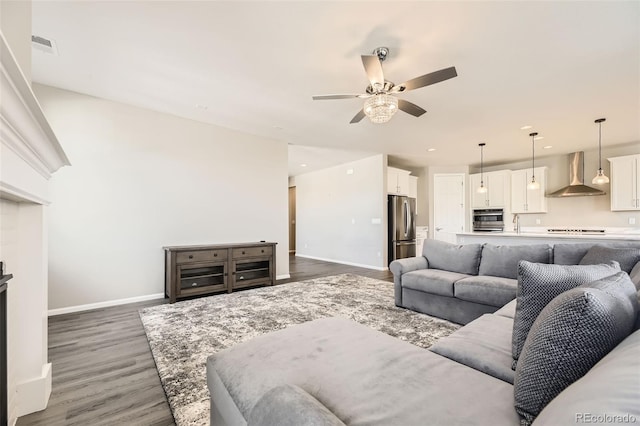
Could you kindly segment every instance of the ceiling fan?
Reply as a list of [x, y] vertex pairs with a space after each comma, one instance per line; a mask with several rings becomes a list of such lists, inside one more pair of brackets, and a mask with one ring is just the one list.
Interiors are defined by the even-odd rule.
[[389, 121], [398, 109], [416, 117], [420, 116], [427, 111], [408, 101], [393, 96], [403, 92], [416, 89], [440, 82], [458, 76], [454, 66], [420, 76], [397, 85], [389, 81], [385, 80], [382, 68], [382, 63], [389, 54], [389, 49], [385, 47], [379, 47], [374, 50], [372, 55], [361, 55], [362, 61], [370, 84], [366, 89], [366, 93], [360, 94], [349, 94], [321, 95], [313, 96], [313, 100], [325, 100], [359, 98], [366, 99], [363, 108], [352, 119], [349, 123], [358, 123], [367, 115], [373, 123], [383, 123]]

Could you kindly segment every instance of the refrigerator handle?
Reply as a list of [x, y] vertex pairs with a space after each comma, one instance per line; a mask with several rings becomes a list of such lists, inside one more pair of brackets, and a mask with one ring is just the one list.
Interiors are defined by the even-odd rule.
[[410, 226], [410, 221], [411, 221], [409, 208], [409, 204], [407, 200], [404, 200], [404, 214], [405, 218], [404, 222], [405, 226], [404, 236], [407, 237], [409, 232]]

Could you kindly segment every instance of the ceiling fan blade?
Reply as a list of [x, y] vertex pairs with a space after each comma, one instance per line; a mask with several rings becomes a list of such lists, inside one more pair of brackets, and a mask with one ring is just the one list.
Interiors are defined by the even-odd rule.
[[408, 101], [402, 99], [398, 99], [398, 109], [416, 117], [418, 117], [426, 113], [426, 110]]
[[354, 116], [350, 122], [350, 124], [352, 124], [360, 122], [365, 116], [365, 114], [364, 109], [362, 109]]
[[375, 88], [377, 84], [383, 86], [385, 82], [384, 76], [380, 60], [377, 55], [362, 55], [361, 57], [368, 78], [370, 82], [372, 87]]
[[415, 89], [438, 83], [457, 76], [456, 68], [454, 67], [447, 68], [417, 77], [394, 87], [390, 92], [401, 92]]
[[342, 99], [361, 98], [365, 98], [371, 96], [367, 94], [334, 94], [332, 95], [318, 95], [312, 96], [313, 100], [327, 100]]

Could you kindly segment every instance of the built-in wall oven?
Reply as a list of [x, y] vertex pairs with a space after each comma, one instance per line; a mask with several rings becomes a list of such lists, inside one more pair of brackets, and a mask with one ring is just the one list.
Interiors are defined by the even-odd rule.
[[473, 211], [473, 231], [488, 232], [502, 232], [504, 229], [504, 222], [503, 218], [504, 214], [503, 209], [477, 209]]

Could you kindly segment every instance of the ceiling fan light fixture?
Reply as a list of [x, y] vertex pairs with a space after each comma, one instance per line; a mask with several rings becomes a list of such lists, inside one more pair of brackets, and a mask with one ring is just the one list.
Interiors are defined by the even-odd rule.
[[383, 123], [388, 122], [397, 111], [398, 109], [398, 99], [393, 96], [383, 93], [376, 94], [366, 99], [364, 105], [364, 113], [368, 116], [372, 123]]

